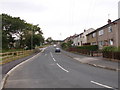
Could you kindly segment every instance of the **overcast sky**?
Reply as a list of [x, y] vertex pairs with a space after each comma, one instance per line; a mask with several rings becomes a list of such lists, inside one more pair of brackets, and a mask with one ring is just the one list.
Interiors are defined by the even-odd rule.
[[118, 1], [120, 1], [120, 0], [0, 0], [0, 14], [3, 13], [5, 13], [14, 17], [19, 17], [22, 19], [23, 19], [29, 23], [35, 24], [39, 24], [44, 34], [44, 38], [51, 37], [56, 40], [59, 39], [64, 39], [69, 36], [75, 34], [75, 33], [78, 34], [82, 33], [84, 30], [85, 29], [93, 28], [95, 29], [107, 24], [108, 17], [109, 18], [113, 21], [117, 19], [118, 19]]

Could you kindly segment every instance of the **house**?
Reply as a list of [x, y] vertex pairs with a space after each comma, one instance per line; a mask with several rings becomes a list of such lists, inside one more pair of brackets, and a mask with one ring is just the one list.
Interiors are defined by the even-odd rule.
[[79, 46], [80, 44], [79, 39], [79, 35], [75, 35], [73, 39], [73, 46]]
[[69, 40], [70, 41], [74, 42], [74, 40], [77, 35], [78, 34], [74, 34], [73, 36], [67, 37], [64, 41], [66, 44]]
[[105, 46], [116, 46], [116, 47], [120, 46], [120, 38], [119, 40], [120, 36], [120, 30], [117, 28], [120, 27], [120, 19], [114, 20], [116, 21], [111, 22], [110, 18], [108, 21], [108, 24], [101, 27], [97, 29], [98, 37], [98, 44], [100, 49], [102, 49], [104, 45]]
[[97, 37], [98, 35], [96, 34], [98, 34], [96, 30], [86, 35], [87, 37], [87, 43], [89, 43], [91, 45], [98, 45], [97, 41], [98, 43]]
[[120, 46], [120, 18], [112, 22], [110, 21], [112, 20], [108, 19], [108, 24], [105, 25], [101, 27], [90, 33], [86, 35], [87, 37], [87, 42], [91, 44], [92, 45], [98, 45], [99, 47], [99, 49], [101, 49], [105, 46], [116, 46], [116, 47]]
[[78, 34], [73, 35], [72, 37], [73, 45], [76, 46], [88, 45], [87, 40], [87, 39], [86, 35], [91, 32], [94, 31], [96, 30], [92, 28], [91, 28], [87, 30], [84, 30], [84, 32], [77, 35]]
[[86, 45], [88, 44], [87, 40], [87, 36], [86, 35], [96, 30], [92, 28], [91, 28], [87, 30], [84, 30], [84, 32], [80, 34], [79, 38], [80, 40], [79, 39], [80, 43], [79, 45], [81, 45], [79, 46]]
[[66, 44], [68, 42], [69, 38], [68, 36], [64, 41]]

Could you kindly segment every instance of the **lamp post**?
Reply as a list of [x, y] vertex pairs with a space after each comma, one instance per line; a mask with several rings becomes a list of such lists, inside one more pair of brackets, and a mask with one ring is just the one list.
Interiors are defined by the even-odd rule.
[[31, 37], [31, 51], [33, 48], [33, 28], [32, 26]]

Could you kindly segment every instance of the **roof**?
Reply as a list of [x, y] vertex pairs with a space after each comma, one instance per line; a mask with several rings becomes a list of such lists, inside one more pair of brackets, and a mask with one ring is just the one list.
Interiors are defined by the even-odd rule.
[[87, 34], [86, 36], [87, 36], [97, 31], [96, 29], [95, 31], [93, 31]]
[[116, 24], [114, 23], [120, 20], [120, 18], [112, 22], [101, 27], [96, 29], [97, 30], [103, 29], [104, 28], [112, 24]]
[[112, 24], [116, 24], [114, 23], [120, 20], [120, 18], [112, 22], [101, 27], [96, 29], [96, 30], [92, 32], [87, 34], [86, 36], [90, 35], [91, 34], [104, 28], [107, 27]]

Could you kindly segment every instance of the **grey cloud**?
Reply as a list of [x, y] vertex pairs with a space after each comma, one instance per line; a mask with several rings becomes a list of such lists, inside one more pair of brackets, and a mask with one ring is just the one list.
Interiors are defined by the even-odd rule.
[[33, 13], [36, 12], [42, 12], [46, 10], [47, 8], [42, 5], [38, 4], [31, 3], [17, 2], [2, 2], [1, 4], [3, 9], [7, 9], [12, 10], [16, 12], [24, 12], [28, 13], [32, 11]]

